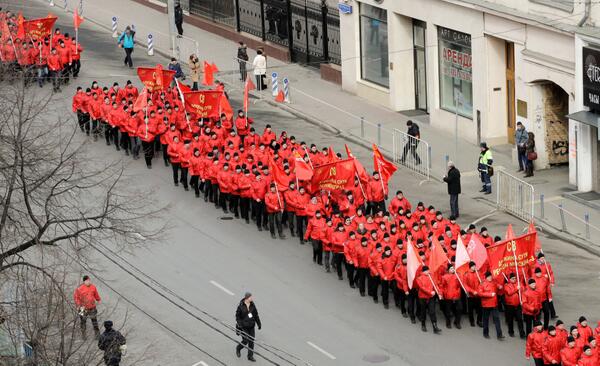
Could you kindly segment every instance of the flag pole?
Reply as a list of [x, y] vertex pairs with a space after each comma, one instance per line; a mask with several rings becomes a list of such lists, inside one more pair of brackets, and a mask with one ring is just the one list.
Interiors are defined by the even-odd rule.
[[515, 243], [515, 249], [513, 250], [513, 254], [515, 269], [516, 274], [517, 278], [517, 283], [519, 299], [520, 304], [522, 305], [522, 298], [520, 282], [520, 278], [518, 269], [518, 265], [516, 255], [516, 242], [512, 241]]
[[314, 165], [313, 167], [312, 161], [310, 157], [310, 155], [307, 150], [305, 146], [304, 148], [305, 152], [308, 157], [311, 168], [314, 170]]
[[378, 166], [378, 172], [380, 177], [380, 181], [382, 186], [383, 194], [384, 192], [384, 197], [387, 196], [387, 195], [383, 181], [383, 177], [381, 173], [381, 164], [379, 160], [379, 159], [377, 160]]
[[440, 299], [443, 299], [442, 295], [440, 294], [438, 289], [430, 274], [428, 273], [427, 275], [431, 282], [434, 288], [434, 290]]
[[454, 273], [456, 276], [463, 290], [464, 291], [467, 298], [469, 297], [468, 292], [465, 287], [460, 277], [456, 271]]
[[285, 211], [283, 209], [283, 205], [281, 201], [281, 199], [279, 193], [278, 186], [277, 182], [274, 182], [275, 184], [277, 199], [278, 197], [278, 202], [281, 208], [281, 212]]
[[[359, 187], [360, 187], [362, 193], [365, 200], [369, 200], [368, 199], [365, 192], [359, 177], [355, 170], [355, 176], [359, 183]], [[356, 168], [355, 169], [356, 171]]]
[[177, 78], [174, 78], [175, 82], [177, 88], [183, 105], [184, 113], [188, 127], [189, 131], [192, 132], [188, 114], [185, 107], [185, 101], [182, 90], [181, 89], [179, 85], [179, 82]]

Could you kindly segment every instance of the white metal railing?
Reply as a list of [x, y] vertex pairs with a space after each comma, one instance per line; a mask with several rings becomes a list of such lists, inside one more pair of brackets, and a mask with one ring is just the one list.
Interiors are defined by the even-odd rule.
[[393, 129], [393, 152], [394, 162], [400, 164], [413, 171], [425, 176], [428, 181], [430, 177], [431, 163], [431, 148], [428, 142], [410, 135], [397, 129]]
[[530, 184], [516, 177], [509, 174], [503, 170], [495, 170], [495, 178], [497, 182], [497, 196], [496, 203], [498, 209], [509, 213], [523, 220], [528, 222], [532, 220], [534, 216], [535, 192], [534, 187]]

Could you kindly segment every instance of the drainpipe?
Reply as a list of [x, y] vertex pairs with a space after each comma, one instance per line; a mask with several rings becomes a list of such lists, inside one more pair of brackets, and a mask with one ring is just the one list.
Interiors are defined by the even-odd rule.
[[583, 18], [579, 21], [578, 26], [581, 27], [586, 23], [590, 15], [591, 7], [591, 0], [586, 0], [585, 3], [585, 10]]

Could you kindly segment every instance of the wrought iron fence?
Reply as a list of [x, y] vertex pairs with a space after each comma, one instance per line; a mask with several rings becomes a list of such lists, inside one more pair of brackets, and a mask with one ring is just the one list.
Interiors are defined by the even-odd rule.
[[235, 27], [236, 8], [234, 0], [189, 0], [189, 10], [191, 14], [198, 15], [209, 19], [215, 22]]

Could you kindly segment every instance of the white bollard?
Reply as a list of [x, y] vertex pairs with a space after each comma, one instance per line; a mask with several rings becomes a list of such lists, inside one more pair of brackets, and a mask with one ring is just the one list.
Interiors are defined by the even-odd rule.
[[277, 72], [273, 72], [271, 76], [272, 76], [272, 94], [275, 98], [277, 96], [279, 91], [278, 86], [278, 76]]
[[148, 44], [148, 52], [147, 52], [149, 56], [153, 56], [154, 54], [153, 37], [153, 35], [152, 34], [148, 34], [148, 40], [147, 38]]
[[49, 6], [54, 7], [55, 6], [54, 1], [55, 0], [50, 0], [50, 2]]
[[118, 37], [117, 26], [117, 17], [112, 17], [112, 36], [113, 38], [117, 38]]
[[288, 78], [284, 78], [283, 80], [283, 84], [284, 98], [285, 103], [290, 103], [289, 92], [289, 82]]

